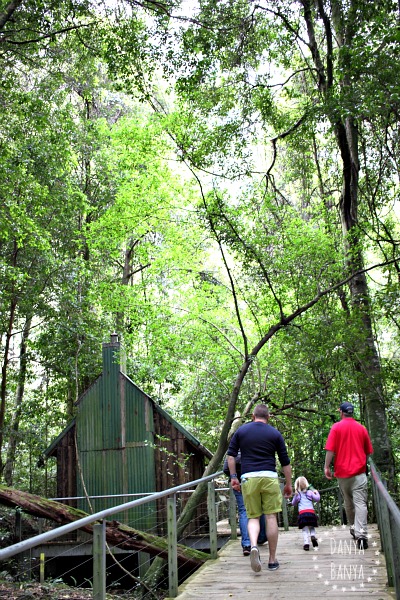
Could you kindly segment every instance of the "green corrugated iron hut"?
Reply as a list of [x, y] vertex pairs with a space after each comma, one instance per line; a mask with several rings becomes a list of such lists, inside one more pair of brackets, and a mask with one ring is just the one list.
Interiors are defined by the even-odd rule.
[[[76, 416], [46, 450], [45, 456], [57, 458], [57, 497], [76, 499], [63, 501], [88, 512], [96, 512], [134, 499], [123, 494], [139, 494], [160, 491], [200, 478], [204, 470], [206, 462], [212, 455], [195, 437], [175, 420], [135, 384], [124, 372], [123, 353], [116, 334], [112, 334], [110, 343], [103, 343], [103, 372], [97, 379], [78, 399]], [[115, 519], [142, 530], [157, 529], [160, 534], [164, 533], [165, 515], [165, 501], [150, 503], [116, 515]], [[202, 521], [200, 514], [197, 520]]]

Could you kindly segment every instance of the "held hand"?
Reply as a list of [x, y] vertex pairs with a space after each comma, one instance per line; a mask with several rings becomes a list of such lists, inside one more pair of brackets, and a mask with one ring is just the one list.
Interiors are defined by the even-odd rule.
[[285, 499], [286, 498], [290, 498], [292, 495], [292, 488], [291, 483], [286, 483], [283, 490]]
[[240, 492], [240, 483], [238, 479], [236, 478], [232, 479], [231, 480], [231, 485], [233, 489], [239, 492]]
[[325, 477], [329, 480], [333, 479], [332, 478], [332, 474], [330, 468], [331, 467], [325, 467], [324, 469]]

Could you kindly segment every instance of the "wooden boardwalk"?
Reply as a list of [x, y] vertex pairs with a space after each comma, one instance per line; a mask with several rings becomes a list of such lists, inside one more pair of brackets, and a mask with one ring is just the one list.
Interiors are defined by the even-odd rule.
[[249, 558], [242, 555], [240, 540], [230, 541], [220, 550], [218, 558], [207, 562], [179, 587], [177, 599], [182, 600], [257, 600], [264, 597], [270, 600], [293, 600], [300, 597], [317, 599], [321, 598], [364, 599], [370, 598], [384, 600], [395, 599], [394, 589], [388, 589], [385, 562], [381, 549], [379, 534], [376, 526], [371, 525], [369, 529], [369, 548], [364, 551], [357, 550], [347, 527], [321, 527], [317, 529], [319, 544], [318, 550], [311, 548], [309, 552], [304, 551], [301, 531], [294, 527], [287, 532], [280, 530], [277, 557], [281, 567], [276, 571], [268, 571], [268, 545], [260, 547], [262, 570], [259, 574], [251, 571]]

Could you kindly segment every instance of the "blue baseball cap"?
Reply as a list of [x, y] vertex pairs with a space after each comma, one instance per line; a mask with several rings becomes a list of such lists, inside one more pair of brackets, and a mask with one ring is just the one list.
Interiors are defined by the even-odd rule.
[[344, 402], [340, 405], [339, 410], [348, 415], [352, 415], [354, 412], [354, 405], [348, 402]]

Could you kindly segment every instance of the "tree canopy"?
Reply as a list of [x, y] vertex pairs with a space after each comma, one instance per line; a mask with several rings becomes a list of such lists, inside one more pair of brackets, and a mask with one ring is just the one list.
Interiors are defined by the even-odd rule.
[[394, 489], [398, 462], [399, 376], [397, 345], [399, 336], [398, 167], [399, 84], [397, 80], [399, 8], [396, 2], [280, 0], [256, 3], [245, 0], [186, 2], [121, 0], [117, 5], [95, 1], [7, 2], [0, 10], [1, 68], [0, 185], [1, 337], [0, 464], [6, 484], [50, 494], [49, 474], [36, 466], [44, 448], [74, 414], [76, 399], [100, 373], [100, 345], [114, 330], [121, 336], [128, 355], [128, 375], [216, 453], [208, 468], [219, 468], [233, 424], [246, 418], [255, 402], [264, 401], [272, 408], [274, 422], [285, 435], [295, 471], [312, 470], [311, 479], [321, 485], [325, 438], [344, 398], [357, 404], [357, 417], [369, 427], [377, 463]]

